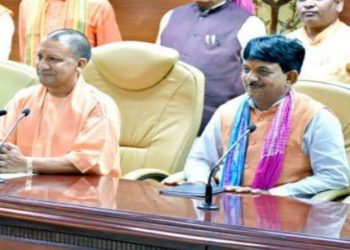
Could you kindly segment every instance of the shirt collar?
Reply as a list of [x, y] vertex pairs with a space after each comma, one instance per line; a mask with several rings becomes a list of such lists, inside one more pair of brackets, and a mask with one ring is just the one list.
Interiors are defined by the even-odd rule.
[[307, 39], [310, 45], [316, 45], [322, 42], [329, 37], [332, 36], [332, 33], [335, 33], [341, 23], [339, 19], [337, 19], [334, 23], [330, 25], [317, 35], [314, 39], [310, 39], [308, 35], [307, 34], [306, 27], [305, 25], [303, 29], [305, 38]]
[[[272, 110], [275, 110], [278, 106], [283, 100], [286, 97], [284, 97], [282, 98], [273, 104], [268, 110], [263, 110], [265, 111], [260, 110], [255, 104], [252, 98], [249, 98], [248, 100], [248, 104], [251, 108], [260, 112], [268, 112]], [[292, 91], [291, 89], [290, 91]]]
[[231, 0], [225, 0], [221, 2], [219, 2], [219, 3], [215, 5], [210, 8], [203, 11], [201, 11], [201, 15], [206, 15], [215, 10], [226, 4], [226, 3]]

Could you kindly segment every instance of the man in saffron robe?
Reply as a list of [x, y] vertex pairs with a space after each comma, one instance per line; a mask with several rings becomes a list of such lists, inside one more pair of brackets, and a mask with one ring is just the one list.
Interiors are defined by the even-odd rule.
[[121, 35], [116, 20], [115, 14], [112, 6], [108, 0], [22, 0], [19, 10], [19, 25], [18, 23], [20, 56], [21, 61], [34, 67], [35, 63], [35, 58], [38, 46], [48, 33], [54, 30], [64, 28], [69, 28], [80, 31], [87, 36], [90, 43], [93, 47], [109, 43], [116, 42], [121, 40]]
[[118, 109], [112, 98], [101, 92], [94, 87], [86, 83], [80, 75], [80, 71], [84, 68], [91, 56], [91, 48], [87, 39], [82, 33], [69, 29], [62, 29], [50, 33], [40, 46], [38, 52], [37, 72], [41, 84], [36, 85], [19, 91], [15, 96], [6, 106], [8, 115], [0, 119], [0, 140], [3, 140], [17, 118], [25, 108], [30, 108], [30, 114], [21, 121], [17, 128], [0, 150], [0, 172], [22, 172], [32, 168], [35, 173], [56, 174], [91, 174], [115, 176], [120, 176], [119, 155], [120, 119]]
[[349, 186], [349, 169], [344, 146], [344, 141], [340, 124], [336, 117], [323, 105], [307, 96], [293, 91], [291, 87], [297, 81], [305, 53], [303, 46], [296, 40], [291, 40], [281, 36], [276, 35], [257, 38], [250, 41], [243, 52], [243, 66], [242, 79], [246, 94], [233, 99], [220, 107], [216, 112], [192, 150], [185, 167], [185, 174], [189, 182], [207, 181], [210, 169], [220, 157], [247, 129], [250, 124], [256, 124], [256, 130], [243, 139], [227, 157], [222, 170], [219, 185], [224, 186], [229, 190], [247, 192], [267, 192], [275, 195], [307, 197], [324, 190], [341, 188]]

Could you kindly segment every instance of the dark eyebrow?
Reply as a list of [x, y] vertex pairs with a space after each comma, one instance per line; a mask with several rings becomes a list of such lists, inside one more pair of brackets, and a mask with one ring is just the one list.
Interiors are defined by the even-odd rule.
[[260, 66], [256, 69], [259, 70], [264, 70], [273, 71], [268, 67], [264, 66]]

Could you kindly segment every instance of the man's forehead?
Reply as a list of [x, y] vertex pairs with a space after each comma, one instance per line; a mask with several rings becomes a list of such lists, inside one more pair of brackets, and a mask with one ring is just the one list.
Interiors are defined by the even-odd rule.
[[69, 43], [66, 41], [62, 40], [46, 39], [40, 45], [40, 47], [53, 47], [57, 48], [58, 47], [62, 49], [71, 51], [71, 47]]
[[67, 43], [60, 41], [48, 39], [45, 39], [40, 45], [37, 53], [40, 54], [54, 55], [64, 57], [74, 57], [74, 53], [71, 48]]
[[48, 38], [47, 41], [52, 41], [58, 43], [67, 48], [71, 49], [70, 43], [72, 42], [71, 39], [63, 37], [58, 38], [60, 39], [54, 39]]
[[280, 65], [277, 63], [267, 62], [259, 60], [243, 60], [243, 65], [248, 66], [252, 68], [259, 68], [263, 67], [272, 68], [278, 67]]

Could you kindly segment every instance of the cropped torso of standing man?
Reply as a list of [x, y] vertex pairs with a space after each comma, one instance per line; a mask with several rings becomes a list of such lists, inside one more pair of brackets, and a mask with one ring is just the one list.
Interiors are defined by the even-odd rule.
[[48, 33], [54, 30], [64, 28], [69, 28], [80, 31], [88, 37], [90, 44], [94, 47], [112, 42], [121, 41], [121, 35], [116, 20], [114, 11], [108, 0], [22, 0], [19, 11], [19, 34], [20, 56], [21, 61], [30, 65], [35, 65], [35, 57], [39, 44], [45, 37]]

